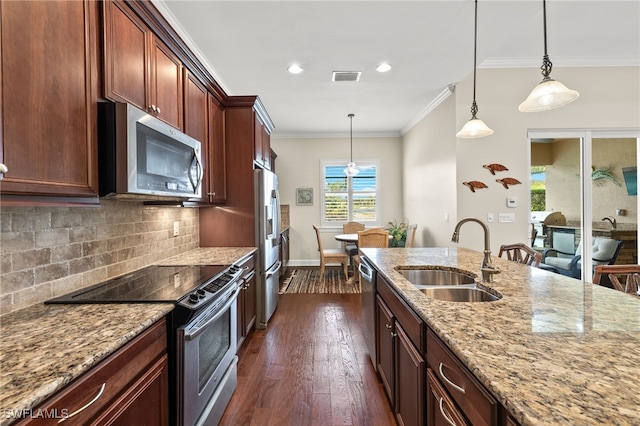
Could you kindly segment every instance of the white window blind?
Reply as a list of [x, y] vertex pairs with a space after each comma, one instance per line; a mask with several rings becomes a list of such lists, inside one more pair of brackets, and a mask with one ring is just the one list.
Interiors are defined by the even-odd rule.
[[379, 224], [378, 201], [378, 163], [373, 161], [356, 163], [360, 172], [356, 177], [347, 177], [343, 171], [346, 166], [344, 162], [327, 162], [322, 162], [322, 218], [323, 226], [330, 227], [335, 227], [351, 221], [356, 221], [370, 225]]

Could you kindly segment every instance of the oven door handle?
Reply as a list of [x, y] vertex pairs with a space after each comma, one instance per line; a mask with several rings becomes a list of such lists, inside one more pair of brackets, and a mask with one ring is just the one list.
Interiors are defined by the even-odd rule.
[[237, 287], [234, 291], [228, 298], [222, 306], [216, 307], [212, 310], [216, 313], [208, 318], [205, 323], [196, 328], [192, 331], [188, 333], [185, 333], [184, 338], [185, 340], [190, 341], [194, 339], [198, 336], [212, 323], [219, 319], [236, 300], [237, 296], [240, 291], [240, 287]]

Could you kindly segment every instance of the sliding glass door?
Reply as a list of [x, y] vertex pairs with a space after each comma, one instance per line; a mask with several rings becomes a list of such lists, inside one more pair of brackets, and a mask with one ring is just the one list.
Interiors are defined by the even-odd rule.
[[[570, 254], [561, 256], [569, 257], [579, 253], [582, 257], [577, 273], [584, 281], [592, 281], [592, 268], [597, 262], [593, 258], [605, 261], [615, 256], [615, 264], [638, 264], [638, 221], [637, 166], [640, 153], [640, 130], [537, 130], [529, 132], [532, 175], [531, 210], [542, 210], [542, 217], [548, 217], [550, 223], [542, 227], [544, 234], [537, 238], [535, 246], [538, 250], [551, 247]], [[620, 241], [620, 249], [616, 251], [617, 245], [616, 241]]]

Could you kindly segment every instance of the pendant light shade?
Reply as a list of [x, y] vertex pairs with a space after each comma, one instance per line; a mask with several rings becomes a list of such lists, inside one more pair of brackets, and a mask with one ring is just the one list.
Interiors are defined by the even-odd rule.
[[354, 114], [347, 114], [350, 119], [350, 160], [347, 164], [347, 167], [343, 171], [346, 176], [351, 177], [358, 175], [359, 171], [357, 167], [355, 162], [353, 162], [353, 125], [352, 125]]
[[455, 136], [461, 138], [477, 138], [487, 136], [493, 134], [493, 130], [488, 127], [484, 122], [476, 117], [478, 110], [476, 99], [476, 67], [477, 45], [477, 0], [475, 0], [474, 40], [474, 64], [473, 87], [473, 100], [471, 109], [472, 117]]
[[541, 67], [543, 78], [542, 82], [536, 85], [525, 101], [520, 104], [518, 108], [520, 112], [536, 112], [549, 110], [563, 106], [577, 99], [580, 95], [577, 91], [569, 89], [561, 83], [550, 78], [550, 74], [552, 70], [552, 64], [548, 57], [547, 50], [546, 10], [546, 1], [543, 0], [543, 17], [544, 39], [544, 49], [543, 64]]

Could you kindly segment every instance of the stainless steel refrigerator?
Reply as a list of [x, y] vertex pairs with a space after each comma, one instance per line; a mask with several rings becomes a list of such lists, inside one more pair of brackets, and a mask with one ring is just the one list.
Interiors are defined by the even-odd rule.
[[256, 328], [266, 328], [268, 322], [277, 307], [279, 296], [279, 281], [281, 264], [279, 257], [281, 221], [280, 214], [280, 202], [278, 190], [278, 179], [275, 174], [267, 170], [255, 170], [254, 180], [256, 217], [255, 232], [255, 239], [259, 252], [258, 267], [260, 271], [257, 290], [257, 315]]

